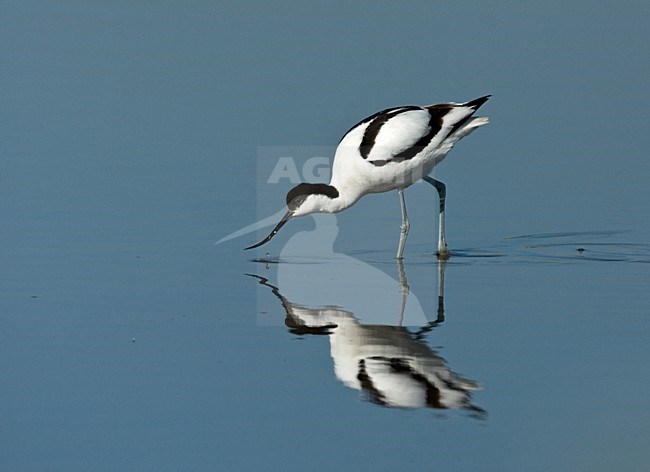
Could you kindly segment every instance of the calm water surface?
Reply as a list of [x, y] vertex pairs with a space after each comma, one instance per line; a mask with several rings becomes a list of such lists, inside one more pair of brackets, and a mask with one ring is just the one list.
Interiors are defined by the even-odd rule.
[[[586, 4], [533, 6], [394, 4], [307, 6], [181, 4], [9, 1], [0, 27], [4, 60], [0, 114], [0, 469], [9, 471], [136, 470], [490, 470], [643, 471], [648, 465], [650, 322], [650, 161], [647, 156], [648, 7], [642, 1], [607, 7]], [[474, 98], [492, 92], [483, 112], [492, 122], [458, 145], [435, 174], [448, 185], [448, 240], [453, 257], [443, 266], [434, 258], [436, 193], [425, 185], [414, 185], [406, 194], [412, 226], [403, 266], [394, 261], [400, 218], [397, 194], [368, 196], [343, 214], [291, 221], [271, 243], [251, 253], [240, 250], [257, 241], [264, 229], [215, 245], [217, 240], [281, 209], [290, 178], [268, 185], [268, 174], [281, 148], [303, 176], [309, 157], [329, 157], [341, 134], [362, 117], [388, 106]]]

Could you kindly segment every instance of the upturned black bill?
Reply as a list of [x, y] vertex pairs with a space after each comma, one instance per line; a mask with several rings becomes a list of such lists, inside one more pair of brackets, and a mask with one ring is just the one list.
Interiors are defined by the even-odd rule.
[[270, 234], [264, 239], [258, 243], [244, 249], [245, 250], [256, 248], [265, 244], [271, 240], [278, 232], [282, 226], [284, 226], [289, 219], [293, 216], [293, 211], [289, 210], [283, 217]]

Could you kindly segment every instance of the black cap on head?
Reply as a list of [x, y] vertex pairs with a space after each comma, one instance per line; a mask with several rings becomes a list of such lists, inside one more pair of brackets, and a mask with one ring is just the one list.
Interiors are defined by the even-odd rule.
[[338, 191], [335, 187], [321, 183], [314, 184], [308, 183], [301, 183], [293, 188], [287, 193], [286, 202], [290, 210], [294, 210], [310, 195], [317, 195], [319, 194], [324, 195], [330, 198], [336, 198], [340, 195]]

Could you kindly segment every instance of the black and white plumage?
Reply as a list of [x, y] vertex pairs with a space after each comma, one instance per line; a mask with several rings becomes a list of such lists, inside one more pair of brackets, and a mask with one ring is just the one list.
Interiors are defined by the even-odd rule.
[[422, 179], [434, 186], [438, 192], [440, 200], [438, 255], [443, 259], [449, 256], [444, 235], [445, 224], [444, 213], [446, 190], [443, 183], [428, 176], [435, 166], [441, 162], [457, 141], [468, 135], [478, 127], [488, 123], [488, 119], [473, 117], [478, 108], [488, 100], [489, 95], [464, 103], [448, 103], [425, 106], [407, 106], [391, 108], [379, 112], [357, 123], [342, 138], [336, 150], [330, 184], [300, 184], [288, 192], [286, 200], [288, 211], [271, 233], [259, 243], [248, 248], [252, 249], [268, 242], [290, 218], [318, 212], [334, 213], [347, 209], [367, 194], [398, 190], [402, 213], [401, 235], [396, 258], [401, 259], [409, 226], [403, 192], [405, 188]]

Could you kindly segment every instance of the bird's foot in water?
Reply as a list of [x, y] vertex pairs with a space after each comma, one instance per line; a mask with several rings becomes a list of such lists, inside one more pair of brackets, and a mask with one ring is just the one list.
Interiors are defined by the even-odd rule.
[[447, 248], [446, 243], [445, 245], [437, 250], [436, 255], [439, 260], [448, 260], [450, 257], [450, 253]]

